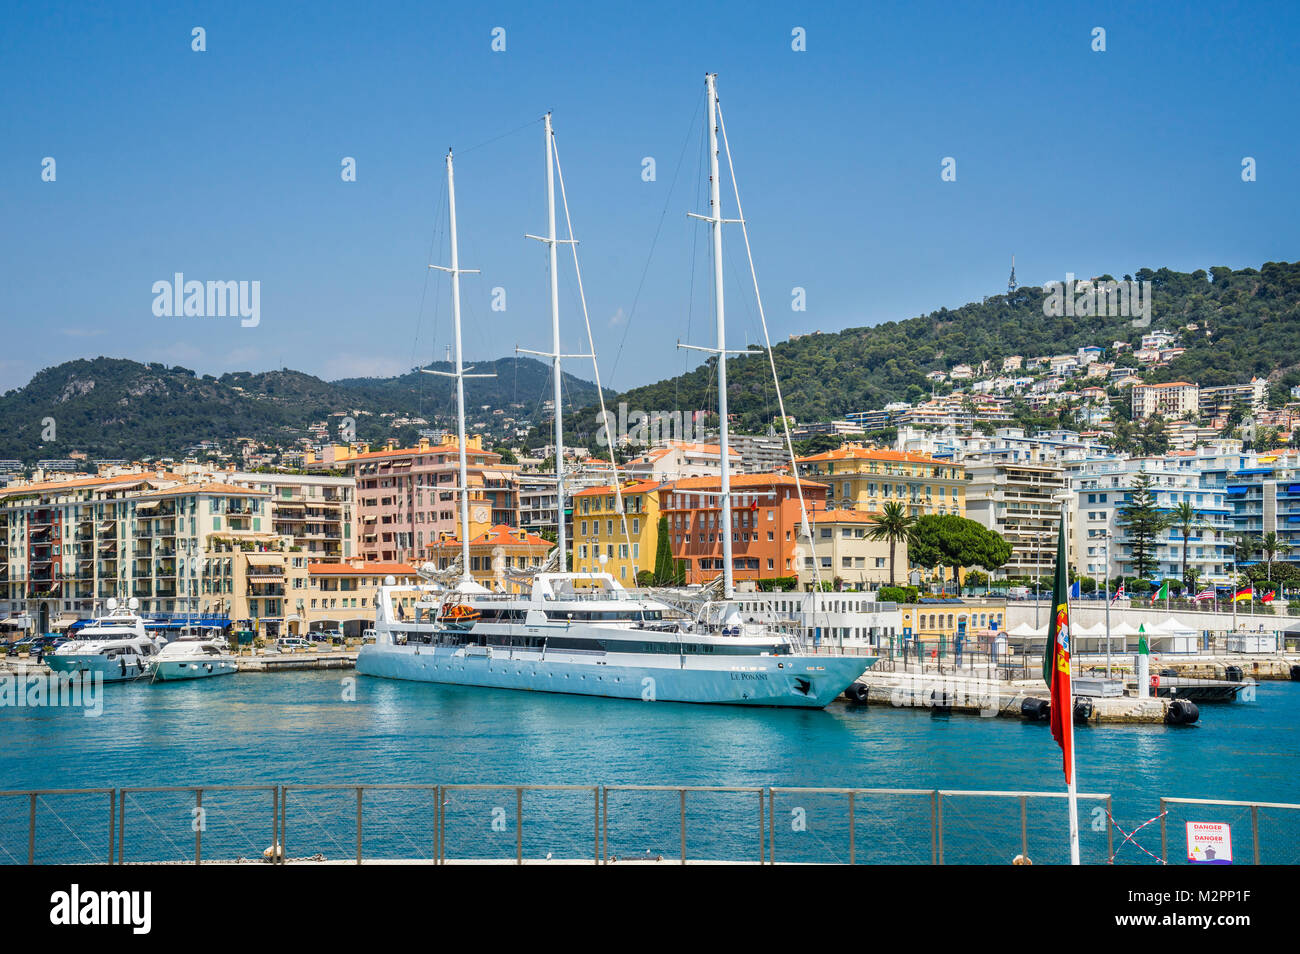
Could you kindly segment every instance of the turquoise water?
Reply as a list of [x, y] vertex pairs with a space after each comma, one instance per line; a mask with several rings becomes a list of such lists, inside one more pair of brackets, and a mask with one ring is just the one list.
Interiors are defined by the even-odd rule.
[[[383, 681], [354, 676], [356, 701], [344, 701], [344, 675], [336, 673], [243, 674], [188, 684], [107, 686], [103, 716], [89, 719], [76, 709], [0, 709], [0, 789], [360, 783], [792, 786], [1059, 791], [1061, 759], [1045, 725], [836, 703], [824, 711], [746, 709], [633, 702]], [[1202, 707], [1202, 720], [1194, 727], [1117, 726], [1082, 728], [1077, 733], [1079, 791], [1113, 794], [1115, 819], [1129, 829], [1157, 813], [1157, 798], [1165, 796], [1300, 802], [1298, 739], [1300, 684], [1263, 683], [1254, 702]], [[929, 797], [859, 799], [856, 818], [861, 852], [898, 860], [930, 860]], [[844, 797], [802, 795], [778, 799], [778, 854], [844, 861], [848, 832]], [[610, 794], [610, 851], [626, 836], [625, 854], [680, 852], [677, 793]], [[757, 795], [691, 795], [689, 800], [691, 851], [740, 856], [757, 852]], [[592, 796], [590, 792], [527, 796], [528, 850], [591, 852]], [[998, 800], [947, 799], [944, 806], [948, 859], [996, 834], [992, 861], [1020, 838], [1018, 807]], [[304, 852], [309, 829], [329, 857], [354, 851], [355, 793], [302, 793], [290, 797], [290, 810], [306, 812], [310, 826], [288, 820], [290, 854]], [[396, 854], [427, 854], [427, 795], [377, 792], [368, 804], [367, 851], [385, 846]], [[513, 854], [515, 794], [459, 792], [451, 795], [447, 824], [480, 838], [464, 851]], [[243, 833], [238, 850], [260, 850], [270, 840], [269, 817], [257, 793], [212, 793], [204, 802]], [[140, 796], [128, 823], [169, 830], [185, 796]], [[1033, 802], [1029, 827], [1049, 836], [1064, 804]], [[0, 847], [9, 828], [27, 821], [12, 805], [0, 810]], [[1084, 804], [1087, 849], [1105, 855], [1105, 833], [1092, 830]], [[193, 841], [178, 836], [153, 843], [192, 851]], [[789, 820], [802, 811], [806, 828]], [[50, 819], [55, 833], [67, 818]], [[563, 821], [564, 835], [547, 832]]]

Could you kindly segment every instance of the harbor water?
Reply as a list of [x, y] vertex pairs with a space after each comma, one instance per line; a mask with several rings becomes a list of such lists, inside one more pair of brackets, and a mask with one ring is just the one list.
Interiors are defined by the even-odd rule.
[[[77, 708], [0, 708], [0, 790], [369, 783], [583, 785], [587, 791], [527, 794], [524, 851], [539, 857], [592, 857], [593, 785], [631, 785], [1061, 791], [1060, 755], [1045, 724], [835, 703], [825, 711], [755, 709], [637, 702], [377, 680], [335, 672], [256, 674], [170, 685], [128, 684], [105, 686], [103, 715], [89, 719]], [[1202, 720], [1191, 728], [1127, 724], [1077, 729], [1079, 792], [1111, 794], [1115, 820], [1128, 831], [1157, 814], [1160, 796], [1300, 803], [1300, 684], [1262, 683], [1252, 701], [1202, 707]], [[931, 861], [931, 800], [920, 795], [856, 798], [856, 860]], [[845, 796], [802, 794], [778, 797], [772, 827], [779, 859], [845, 861], [849, 839]], [[681, 800], [677, 792], [609, 792], [608, 853], [632, 857], [679, 857]], [[687, 804], [690, 856], [743, 860], [760, 851], [757, 793], [690, 793]], [[454, 791], [446, 795], [447, 856], [513, 857], [517, 846], [515, 793]], [[300, 792], [287, 802], [288, 853], [346, 859], [355, 849], [355, 797], [352, 792]], [[947, 861], [1010, 861], [1006, 831], [1022, 836], [1015, 800], [944, 799]], [[366, 852], [395, 857], [428, 857], [432, 795], [424, 792], [367, 792]], [[193, 848], [187, 794], [134, 794], [128, 808], [127, 860], [181, 860]], [[271, 838], [269, 801], [259, 792], [214, 792], [204, 797], [212, 830], [204, 856], [260, 854]], [[1055, 861], [1065, 803], [1034, 800], [1026, 828], [1039, 856]], [[104, 798], [88, 795], [81, 806], [51, 807], [41, 838], [57, 837], [70, 812], [84, 813], [97, 839], [108, 815]], [[1081, 802], [1086, 860], [1107, 861], [1107, 824], [1095, 802]], [[11, 857], [26, 849], [26, 802], [0, 807], [0, 842]], [[1292, 853], [1298, 832], [1271, 818], [1266, 854], [1285, 838]], [[1117, 860], [1142, 862], [1141, 853], [1128, 844]], [[1148, 828], [1139, 843], [1154, 850], [1160, 841]]]

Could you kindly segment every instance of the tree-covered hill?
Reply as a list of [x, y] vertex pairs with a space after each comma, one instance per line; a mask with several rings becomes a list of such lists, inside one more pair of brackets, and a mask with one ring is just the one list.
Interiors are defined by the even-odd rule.
[[[95, 458], [179, 457], [196, 442], [245, 438], [286, 446], [307, 435], [307, 427], [333, 413], [357, 413], [357, 439], [379, 441], [394, 434], [383, 414], [422, 418], [446, 426], [454, 421], [453, 380], [416, 371], [392, 378], [359, 378], [330, 382], [297, 371], [237, 372], [215, 377], [176, 367], [101, 357], [67, 362], [37, 373], [26, 386], [0, 395], [0, 458], [31, 462], [44, 458], [61, 458], [76, 450]], [[548, 365], [521, 356], [480, 364], [476, 370], [497, 373], [496, 377], [467, 380], [467, 405], [475, 409], [525, 405], [514, 414], [528, 417], [550, 393]], [[566, 401], [576, 406], [595, 400], [595, 386], [566, 374]], [[444, 362], [430, 366], [446, 370]]]
[[[1300, 362], [1300, 263], [1266, 263], [1260, 270], [1219, 267], [1187, 273], [1144, 268], [1123, 277], [1152, 282], [1154, 299], [1150, 327], [1140, 328], [1124, 317], [1045, 317], [1044, 290], [1035, 286], [911, 319], [806, 336], [774, 346], [774, 356], [788, 412], [799, 420], [827, 420], [855, 410], [877, 409], [892, 401], [918, 401], [930, 396], [927, 372], [989, 361], [992, 374], [999, 373], [1002, 358], [1015, 355], [1029, 357], [1070, 353], [1087, 344], [1109, 348], [1115, 340], [1137, 344], [1147, 331], [1180, 329], [1185, 354], [1149, 375], [1152, 381], [1185, 379], [1207, 386], [1246, 382], [1253, 376], [1284, 375]], [[767, 359], [766, 355], [728, 360], [729, 407], [746, 429], [764, 428], [778, 413]], [[648, 410], [715, 408], [715, 373], [712, 360], [687, 374], [630, 390], [618, 398], [634, 409]], [[574, 436], [586, 435], [596, 420], [595, 412], [587, 408], [574, 416]], [[1181, 330], [1196, 323], [1197, 332]]]

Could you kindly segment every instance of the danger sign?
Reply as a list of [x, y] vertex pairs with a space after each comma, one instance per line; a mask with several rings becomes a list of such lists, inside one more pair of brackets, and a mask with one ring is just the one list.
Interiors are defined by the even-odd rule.
[[1187, 822], [1186, 827], [1188, 862], [1207, 864], [1232, 864], [1232, 853], [1230, 825], [1223, 823]]

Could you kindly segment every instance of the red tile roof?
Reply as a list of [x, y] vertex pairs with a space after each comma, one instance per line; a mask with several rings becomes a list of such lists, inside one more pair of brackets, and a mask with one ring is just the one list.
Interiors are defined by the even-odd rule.
[[[622, 485], [621, 490], [622, 494], [641, 493], [655, 489], [660, 486], [659, 482], [651, 480], [646, 480]], [[594, 496], [613, 495], [615, 491], [614, 485], [604, 485], [586, 488], [573, 494], [572, 497], [585, 496]]]
[[[492, 546], [522, 546], [548, 548], [555, 546], [552, 542], [532, 532], [524, 532], [522, 539], [519, 529], [505, 525], [498, 525], [468, 541], [471, 547]], [[427, 549], [442, 549], [460, 546], [460, 542], [455, 536], [449, 536], [439, 541], [435, 541], [427, 545]]]
[[876, 460], [888, 462], [910, 462], [932, 464], [951, 463], [923, 454], [895, 451], [882, 448], [870, 448], [853, 445], [847, 445], [840, 448], [814, 455], [797, 458], [798, 463], [817, 462], [826, 462], [846, 460]]
[[363, 562], [355, 566], [349, 563], [308, 563], [307, 568], [309, 574], [324, 575], [382, 575], [413, 576], [417, 572], [414, 566], [403, 563], [371, 562]]

